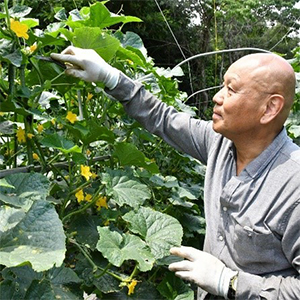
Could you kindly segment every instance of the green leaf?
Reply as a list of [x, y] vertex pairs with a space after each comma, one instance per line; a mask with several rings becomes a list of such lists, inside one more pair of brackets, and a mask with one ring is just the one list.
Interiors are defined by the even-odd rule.
[[116, 202], [120, 207], [126, 204], [134, 208], [137, 208], [144, 203], [145, 200], [151, 197], [150, 191], [147, 186], [141, 183], [135, 178], [126, 173], [119, 170], [111, 170], [106, 173], [102, 174], [102, 183], [106, 185], [106, 191], [107, 195], [112, 197], [111, 201], [112, 200]]
[[101, 31], [101, 29], [96, 27], [86, 27], [82, 28], [76, 28], [74, 31], [74, 35], [73, 40], [74, 46], [87, 49], [94, 49], [104, 60], [108, 61], [112, 59], [120, 46], [119, 40], [112, 36], [107, 33]]
[[22, 22], [20, 23], [25, 24], [29, 27], [27, 28], [32, 28], [37, 26], [39, 25], [39, 21], [38, 19], [26, 18], [27, 19], [22, 19]]
[[145, 58], [147, 58], [147, 52], [146, 48], [145, 48], [142, 40], [140, 37], [140, 36], [133, 32], [128, 31], [124, 34], [119, 31], [115, 33], [115, 36], [121, 41], [122, 47], [127, 48], [130, 50], [134, 51], [132, 48], [139, 50], [142, 56], [141, 59], [145, 62], [146, 62]]
[[8, 40], [4, 39], [0, 39], [0, 60], [3, 60], [12, 64], [17, 67], [20, 67], [22, 62], [22, 54], [19, 48], [15, 49], [14, 44], [14, 43]]
[[9, 13], [10, 17], [16, 18], [20, 18], [24, 17], [30, 13], [32, 9], [32, 8], [22, 5], [14, 5], [13, 7], [9, 9]]
[[129, 260], [133, 260], [137, 261], [139, 265], [139, 269], [144, 272], [151, 270], [153, 266], [155, 259], [146, 245], [139, 237], [133, 235], [127, 234], [119, 233], [115, 231], [111, 231], [108, 227], [98, 227], [98, 231], [100, 236], [100, 240], [97, 244], [97, 249], [101, 252], [103, 256], [109, 260], [109, 262], [118, 267], [122, 265], [124, 261]]
[[10, 267], [17, 266], [29, 262], [34, 270], [39, 271], [49, 270], [53, 265], [60, 266], [64, 260], [65, 254], [65, 237], [62, 225], [52, 204], [43, 200], [34, 202], [26, 214], [21, 210], [5, 206], [0, 207], [0, 214], [5, 215], [10, 215], [10, 219], [15, 218], [12, 224], [4, 228], [0, 228], [0, 264]]
[[15, 132], [15, 128], [14, 123], [8, 120], [1, 122], [0, 123], [0, 133], [2, 134], [9, 135], [14, 133]]
[[167, 274], [157, 287], [157, 288], [161, 295], [170, 300], [194, 300], [194, 291], [185, 284], [180, 278], [176, 277], [174, 273], [168, 272]]
[[3, 281], [0, 284], [0, 291], [1, 299], [10, 300], [20, 300], [25, 298], [25, 294], [31, 284], [33, 280], [41, 280], [43, 277], [43, 273], [38, 273], [33, 270], [30, 266], [20, 266], [22, 267], [4, 268], [2, 272]]
[[41, 300], [56, 300], [54, 292], [51, 287], [51, 284], [49, 280], [45, 279], [44, 279], [40, 281], [34, 280], [28, 289], [25, 295], [24, 300], [38, 299]]
[[73, 270], [65, 267], [53, 268], [47, 272], [35, 272], [28, 266], [20, 266], [22, 267], [6, 268], [2, 271], [3, 280], [0, 285], [0, 294], [3, 298], [1, 299], [10, 300], [25, 299], [32, 300], [34, 299], [55, 300], [59, 299], [64, 300], [78, 300], [82, 299], [82, 294], [79, 289], [79, 285], [81, 281]]
[[160, 174], [154, 174], [150, 179], [151, 182], [158, 186], [164, 187], [168, 188], [179, 187], [178, 181], [176, 177], [172, 176], [165, 176], [165, 177]]
[[179, 222], [173, 217], [163, 213], [155, 211], [150, 208], [144, 207], [140, 207], [138, 211], [131, 211], [123, 216], [123, 219], [130, 224], [130, 230], [135, 233], [139, 234], [145, 241], [150, 248], [152, 253], [156, 259], [159, 259], [169, 255], [169, 251], [172, 246], [179, 246], [183, 235], [183, 231], [181, 226]]
[[121, 16], [110, 13], [110, 11], [105, 7], [103, 3], [99, 2], [98, 2], [90, 6], [90, 19], [87, 24], [92, 27], [106, 28], [113, 25], [120, 23], [137, 22], [141, 22], [140, 18], [129, 16]]
[[30, 174], [15, 174], [8, 176], [5, 178], [7, 182], [11, 187], [0, 186], [0, 200], [6, 203], [17, 207], [21, 207], [24, 209], [29, 208], [28, 205], [31, 206], [31, 202], [39, 200], [45, 200], [49, 193], [49, 188], [50, 182], [46, 177], [41, 174], [37, 173]]
[[[107, 273], [103, 274], [99, 269], [99, 274], [95, 273], [89, 261], [81, 254], [75, 257], [77, 261], [75, 270], [76, 272], [84, 282], [85, 286], [91, 286], [93, 285], [103, 293], [111, 293], [120, 290], [120, 281]], [[96, 264], [102, 268], [105, 268], [107, 265], [107, 260], [102, 256], [100, 252], [96, 251], [91, 253], [91, 257], [95, 264]], [[97, 236], [97, 240], [99, 240], [99, 234], [96, 227]], [[100, 274], [103, 276], [96, 276]]]
[[[92, 119], [88, 121], [85, 128], [85, 132], [83, 131], [80, 132], [80, 138], [85, 145], [87, 145], [95, 141], [103, 140], [108, 142], [113, 143], [115, 139], [115, 136], [112, 130], [108, 129], [108, 128], [97, 123], [97, 121]], [[77, 129], [77, 126], [73, 128]]]
[[1, 178], [0, 181], [0, 188], [1, 186], [4, 187], [10, 188], [14, 189], [15, 187], [7, 182], [5, 178]]
[[69, 231], [70, 232], [76, 233], [75, 237], [78, 242], [82, 244], [86, 244], [89, 245], [92, 250], [94, 250], [98, 241], [99, 237], [98, 231], [97, 230], [97, 226], [101, 226], [102, 221], [98, 216], [82, 215], [81, 215], [71, 220], [73, 222], [70, 224]]
[[19, 209], [13, 208], [11, 208], [7, 206], [1, 206], [0, 209], [0, 228], [2, 232], [7, 232], [5, 231], [9, 230], [14, 227], [23, 219], [25, 215], [25, 211]]
[[136, 64], [136, 65], [141, 67], [145, 67], [145, 61], [138, 55], [132, 50], [131, 50], [124, 48], [120, 47], [117, 52], [117, 55], [119, 59], [126, 60], [126, 59], [131, 61]]
[[184, 213], [180, 219], [181, 224], [187, 229], [191, 232], [197, 232], [195, 233], [200, 234], [204, 235], [205, 233], [205, 218], [202, 217], [198, 215], [188, 214], [189, 213]]
[[71, 141], [66, 139], [62, 136], [61, 136], [56, 133], [54, 134], [48, 135], [43, 139], [41, 140], [41, 144], [47, 147], [57, 149], [61, 151], [66, 154], [73, 152], [80, 153], [81, 153], [81, 151], [80, 147], [76, 145]]
[[293, 125], [289, 128], [289, 132], [292, 133], [295, 138], [298, 138], [300, 135], [300, 125]]
[[66, 21], [67, 19], [66, 11], [64, 7], [63, 7], [59, 8], [59, 9], [54, 16], [54, 18], [60, 21]]
[[152, 162], [147, 158], [145, 156], [141, 151], [136, 148], [136, 146], [130, 143], [119, 143], [115, 146], [115, 150], [113, 154], [115, 156], [119, 159], [121, 165], [124, 166], [131, 166], [131, 165], [145, 168], [146, 169], [152, 173], [158, 173], [159, 171], [158, 166], [153, 162]]

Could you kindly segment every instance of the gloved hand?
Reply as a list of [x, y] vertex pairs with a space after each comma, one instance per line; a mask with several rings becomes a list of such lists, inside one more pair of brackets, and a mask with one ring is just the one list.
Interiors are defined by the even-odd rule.
[[61, 54], [53, 53], [51, 54], [51, 58], [66, 63], [66, 74], [79, 78], [85, 81], [92, 82], [101, 82], [105, 84], [109, 89], [113, 89], [117, 85], [119, 77], [120, 71], [106, 63], [97, 53], [97, 52], [91, 49], [83, 49], [71, 46], [68, 46]]
[[238, 273], [226, 267], [225, 264], [215, 257], [210, 254], [196, 249], [191, 247], [186, 247], [182, 246], [180, 247], [174, 247], [170, 249], [170, 253], [177, 256], [188, 259], [182, 261], [173, 263], [169, 265], [169, 270], [174, 271], [175, 275], [185, 280], [191, 281], [195, 283], [200, 287], [211, 294], [218, 295], [227, 298], [228, 289], [231, 278]]

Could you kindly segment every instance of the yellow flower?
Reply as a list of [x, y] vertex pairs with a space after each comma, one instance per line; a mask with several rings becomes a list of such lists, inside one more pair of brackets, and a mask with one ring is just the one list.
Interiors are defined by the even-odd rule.
[[68, 111], [66, 118], [70, 123], [74, 124], [75, 122], [76, 120], [77, 122], [77, 115], [73, 113], [70, 111]]
[[56, 123], [56, 119], [55, 118], [51, 119], [52, 126], [53, 125], [57, 124]]
[[131, 282], [127, 284], [128, 290], [128, 295], [130, 295], [134, 293], [135, 286], [137, 285], [137, 280], [133, 279], [132, 281], [131, 279]]
[[42, 124], [38, 124], [38, 125], [37, 129], [40, 134], [44, 129], [44, 128]]
[[80, 189], [75, 195], [75, 196], [77, 199], [78, 203], [79, 203], [84, 200], [84, 194], [82, 189]]
[[38, 160], [39, 160], [39, 157], [37, 153], [33, 153], [33, 159]]
[[93, 96], [93, 94], [89, 93], [88, 93], [86, 101], [87, 101], [87, 102], [91, 100]]
[[81, 175], [88, 181], [92, 175], [92, 173], [90, 171], [90, 167], [88, 166], [81, 165]]
[[85, 201], [90, 202], [92, 198], [92, 195], [90, 194], [86, 194], [85, 199]]
[[28, 33], [27, 35], [28, 28], [29, 27], [25, 24], [20, 23], [20, 22], [13, 19], [11, 19], [11, 29], [18, 37], [22, 37], [26, 39], [30, 38], [29, 37]]
[[96, 179], [98, 175], [96, 173], [92, 172], [92, 176], [91, 174], [92, 179]]
[[29, 47], [31, 48], [29, 48], [31, 53], [33, 53], [37, 48], [37, 46], [36, 41], [34, 44]]
[[104, 208], [108, 209], [107, 200], [108, 199], [104, 196], [100, 196], [96, 202], [95, 204], [96, 204], [98, 210], [102, 209], [100, 208], [102, 207], [106, 207]]
[[25, 130], [20, 127], [18, 127], [17, 134], [17, 138], [19, 143], [24, 143], [26, 142], [25, 131]]
[[31, 139], [34, 137], [34, 134], [30, 133], [28, 133], [27, 136], [30, 140]]

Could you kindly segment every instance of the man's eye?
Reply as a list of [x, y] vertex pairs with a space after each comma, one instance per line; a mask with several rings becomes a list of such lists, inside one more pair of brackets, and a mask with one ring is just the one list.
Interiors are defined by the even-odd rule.
[[231, 93], [235, 92], [234, 91], [230, 86], [227, 86], [227, 90]]

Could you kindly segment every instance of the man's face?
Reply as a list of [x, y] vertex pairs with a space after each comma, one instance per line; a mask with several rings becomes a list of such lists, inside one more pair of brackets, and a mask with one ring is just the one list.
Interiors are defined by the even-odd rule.
[[224, 77], [224, 87], [214, 96], [213, 100], [215, 103], [214, 112], [212, 117], [214, 130], [219, 133], [232, 140], [236, 139], [240, 136], [245, 137], [253, 135], [258, 129], [260, 125], [260, 120], [264, 112], [265, 108], [264, 104], [267, 94], [262, 86], [263, 82], [261, 81], [263, 69], [257, 64], [241, 60], [230, 66]]

